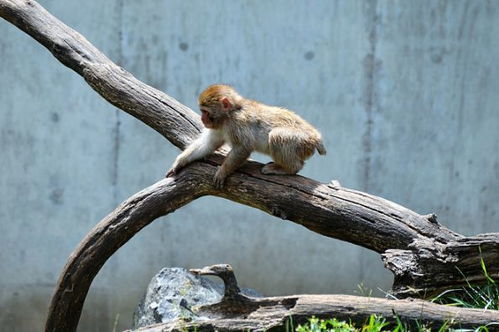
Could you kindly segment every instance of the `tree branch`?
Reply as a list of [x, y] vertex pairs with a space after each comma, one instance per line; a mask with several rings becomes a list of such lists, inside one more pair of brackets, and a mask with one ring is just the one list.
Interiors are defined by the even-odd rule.
[[[383, 254], [385, 265], [395, 273], [394, 291], [399, 294], [419, 296], [442, 288], [466, 283], [460, 269], [470, 280], [481, 282], [485, 280], [480, 267], [479, 250], [481, 246], [485, 263], [499, 261], [499, 234], [464, 237], [440, 225], [434, 215], [420, 215], [408, 209], [378, 197], [341, 187], [334, 183], [327, 185], [299, 176], [264, 176], [260, 172], [261, 163], [250, 162], [229, 178], [223, 191], [212, 187], [212, 177], [221, 160], [219, 155], [202, 162], [197, 162], [183, 171], [174, 179], [163, 180], [133, 196], [121, 205], [90, 232], [71, 256], [61, 276], [53, 298], [46, 327], [47, 331], [75, 331], [84, 300], [93, 279], [106, 260], [121, 246], [143, 227], [158, 217], [169, 213], [202, 195], [214, 195], [257, 208], [270, 214], [294, 222], [320, 234], [357, 244]], [[42, 44], [62, 63], [81, 75], [95, 91], [111, 103], [142, 121], [161, 134], [178, 147], [183, 148], [198, 134], [201, 126], [198, 116], [188, 108], [165, 94], [141, 82], [111, 61], [82, 36], [59, 21], [33, 0], [0, 0], [0, 16], [24, 31]], [[499, 273], [499, 265], [490, 266], [489, 273], [496, 278]]]
[[27, 0], [0, 0], [0, 16], [14, 25], [35, 39], [44, 46], [63, 64], [82, 76], [92, 88], [110, 103], [140, 120], [158, 132], [179, 148], [184, 148], [199, 133], [202, 126], [198, 116], [194, 112], [171, 97], [156, 89], [145, 84], [123, 69], [115, 64], [80, 34], [63, 23], [48, 12], [35, 1]]
[[45, 331], [76, 331], [86, 295], [94, 278], [110, 256], [144, 227], [157, 218], [168, 214], [185, 205], [191, 201], [207, 193], [211, 185], [206, 181], [207, 177], [199, 173], [206, 171], [206, 167], [191, 167], [191, 171], [182, 173], [174, 179], [170, 178], [162, 180], [130, 197], [91, 230], [71, 255], [60, 276], [50, 305]]
[[[108, 258], [141, 229], [158, 217], [165, 215], [203, 195], [215, 195], [257, 208], [274, 215], [291, 220], [323, 235], [359, 243], [381, 253], [388, 248], [413, 248], [403, 251], [425, 260], [423, 265], [417, 265], [418, 259], [399, 261], [404, 256], [393, 256], [389, 261], [398, 263], [387, 267], [399, 274], [393, 288], [401, 294], [418, 295], [465, 283], [462, 275], [457, 272], [456, 265], [469, 276], [475, 276], [479, 282], [481, 275], [478, 253], [478, 244], [488, 243], [486, 261], [498, 261], [497, 239], [492, 238], [470, 244], [468, 238], [452, 240], [453, 234], [444, 229], [441, 233], [436, 229], [429, 234], [440, 240], [433, 240], [416, 230], [415, 224], [404, 225], [406, 219], [425, 218], [396, 205], [385, 203], [387, 212], [373, 210], [369, 205], [382, 206], [383, 200], [372, 196], [344, 189], [338, 190], [299, 176], [278, 177], [278, 182], [271, 181], [274, 177], [260, 175], [258, 163], [250, 162], [228, 179], [227, 190], [218, 191], [213, 187], [212, 178], [215, 173], [217, 163], [207, 162], [197, 162], [180, 172], [175, 179], [165, 179], [136, 194], [120, 205], [117, 209], [104, 219], [89, 233], [70, 257], [59, 279], [49, 312], [46, 331], [75, 331], [80, 315], [84, 300], [93, 279]], [[490, 273], [497, 273], [497, 266], [492, 266]], [[400, 220], [391, 215], [405, 215]], [[456, 247], [461, 251], [454, 251]]]

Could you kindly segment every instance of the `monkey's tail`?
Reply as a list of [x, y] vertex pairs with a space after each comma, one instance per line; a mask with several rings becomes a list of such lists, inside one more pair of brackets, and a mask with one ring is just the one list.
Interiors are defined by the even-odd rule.
[[316, 148], [319, 154], [322, 155], [326, 155], [326, 151], [327, 152], [323, 143], [321, 139], [316, 146]]

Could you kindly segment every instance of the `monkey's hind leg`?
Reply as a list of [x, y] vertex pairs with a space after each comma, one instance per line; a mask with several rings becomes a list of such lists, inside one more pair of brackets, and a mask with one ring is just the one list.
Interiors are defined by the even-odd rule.
[[264, 166], [261, 170], [262, 174], [289, 175], [293, 175], [303, 168], [304, 162], [299, 152], [300, 150], [300, 138], [294, 133], [285, 128], [274, 128], [269, 135], [269, 151], [274, 163], [270, 163]]
[[273, 162], [270, 162], [261, 168], [261, 172], [262, 174], [271, 175], [292, 175], [297, 173], [302, 167], [299, 167], [296, 171], [283, 168], [283, 167]]

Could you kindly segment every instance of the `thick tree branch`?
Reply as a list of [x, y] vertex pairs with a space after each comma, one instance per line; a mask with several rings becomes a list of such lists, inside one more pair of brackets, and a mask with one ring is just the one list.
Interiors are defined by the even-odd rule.
[[192, 172], [184, 172], [175, 179], [165, 179], [139, 192], [124, 202], [98, 224], [92, 230], [82, 241], [69, 258], [59, 278], [55, 292], [52, 299], [46, 324], [46, 331], [76, 331], [86, 295], [94, 278], [107, 260], [112, 254], [144, 227], [157, 218], [172, 212], [193, 200], [207, 193], [210, 186], [204, 179], [208, 178], [198, 172], [206, 171], [206, 167], [191, 167]]
[[[386, 200], [356, 191], [324, 185], [301, 177], [288, 177], [264, 176], [254, 169], [245, 174], [261, 181], [256, 185], [242, 191], [236, 186], [228, 186], [226, 190], [212, 193], [231, 199], [235, 199], [241, 203], [261, 208], [260, 197], [265, 196], [269, 184], [277, 185], [280, 190], [271, 209], [265, 209], [271, 214], [298, 222], [319, 233], [351, 242], [379, 252], [396, 248], [405, 249], [418, 237], [434, 239], [439, 242], [458, 239], [463, 236], [450, 231], [427, 218]], [[0, 0], [0, 16], [14, 24], [44, 45], [64, 64], [83, 76], [92, 87], [108, 101], [139, 119], [162, 134], [174, 144], [182, 148], [197, 135], [200, 127], [199, 117], [195, 113], [165, 94], [139, 81], [121, 68], [117, 66], [79, 34], [59, 21], [34, 1], [26, 0]], [[311, 215], [309, 210], [315, 203], [334, 210], [334, 220], [318, 211]], [[289, 196], [301, 208], [291, 211], [284, 206], [289, 202]], [[336, 227], [331, 227], [332, 220]]]
[[[415, 229], [414, 225], [403, 227], [404, 218], [396, 219], [391, 215], [403, 215], [407, 218], [425, 218], [396, 205], [385, 203], [387, 212], [373, 210], [369, 205], [381, 206], [384, 200], [350, 190], [335, 189], [302, 177], [278, 177], [275, 183], [272, 176], [261, 176], [258, 163], [249, 163], [228, 179], [227, 190], [215, 191], [212, 182], [217, 163], [197, 162], [179, 173], [175, 179], [165, 179], [131, 197], [96, 226], [86, 237], [71, 256], [61, 275], [51, 304], [46, 331], [75, 331], [85, 297], [93, 279], [107, 259], [141, 229], [158, 217], [165, 215], [203, 195], [215, 195], [257, 208], [274, 215], [291, 220], [321, 234], [368, 246], [381, 253], [388, 248], [412, 248], [403, 251], [428, 262], [419, 266], [416, 258], [407, 262], [392, 259], [401, 266], [389, 266], [393, 271], [401, 273], [400, 281], [393, 286], [400, 293], [418, 295], [418, 291], [429, 292], [465, 282], [455, 266], [479, 279], [481, 275], [477, 245], [487, 243], [486, 262], [498, 261], [497, 239], [492, 238], [470, 244], [471, 239], [455, 237], [445, 229], [440, 233], [437, 228], [429, 234], [440, 240], [433, 240]], [[492, 266], [490, 273], [497, 273], [497, 266]], [[400, 260], [406, 257], [397, 256]]]
[[143, 83], [122, 68], [115, 64], [80, 34], [63, 23], [48, 12], [35, 1], [25, 0], [0, 0], [0, 16], [28, 34], [44, 46], [62, 63], [83, 77], [91, 87], [110, 103], [142, 121], [165, 137], [173, 144], [180, 148], [184, 148], [199, 132], [202, 126], [198, 116], [194, 112], [171, 97], [158, 90]]
[[[486, 263], [499, 262], [499, 234], [464, 237], [438, 224], [434, 215], [421, 215], [384, 199], [333, 184], [328, 185], [298, 176], [266, 176], [259, 173], [260, 163], [250, 162], [228, 179], [225, 190], [215, 190], [211, 185], [214, 172], [220, 161], [220, 155], [203, 162], [197, 162], [180, 173], [176, 179], [163, 180], [130, 198], [93, 229], [71, 256], [60, 278], [52, 303], [47, 324], [47, 331], [75, 331], [85, 296], [93, 279], [106, 260], [121, 246], [143, 227], [158, 217], [166, 214], [202, 195], [214, 195], [257, 208], [275, 216], [292, 221], [320, 234], [357, 244], [383, 254], [385, 265], [395, 273], [394, 292], [401, 294], [419, 295], [466, 282], [457, 268], [473, 281], [482, 282], [484, 278], [480, 269], [478, 252], [480, 246]], [[0, 16], [18, 27], [41, 43], [61, 62], [82, 76], [92, 88], [111, 103], [129, 113], [160, 133], [176, 146], [183, 148], [198, 134], [201, 127], [198, 116], [189, 109], [165, 94], [141, 82], [112, 62], [82, 36], [59, 21], [34, 1], [26, 0], [0, 0]], [[499, 266], [489, 266], [489, 273], [495, 277], [499, 274]]]

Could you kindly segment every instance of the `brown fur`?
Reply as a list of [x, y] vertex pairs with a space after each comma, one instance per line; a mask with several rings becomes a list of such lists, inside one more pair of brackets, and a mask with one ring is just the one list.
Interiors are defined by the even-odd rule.
[[202, 114], [201, 118], [204, 124], [208, 129], [179, 156], [167, 175], [171, 175], [191, 161], [201, 158], [217, 149], [224, 143], [228, 143], [232, 149], [215, 176], [215, 185], [219, 187], [223, 186], [225, 178], [240, 166], [249, 156], [255, 150], [271, 156], [274, 162], [262, 167], [262, 174], [296, 174], [303, 166], [305, 160], [311, 157], [316, 149], [321, 155], [326, 153], [320, 133], [311, 125], [293, 112], [284, 108], [266, 105], [255, 101], [243, 98], [231, 87], [227, 85], [212, 85], [200, 94], [199, 103]]

